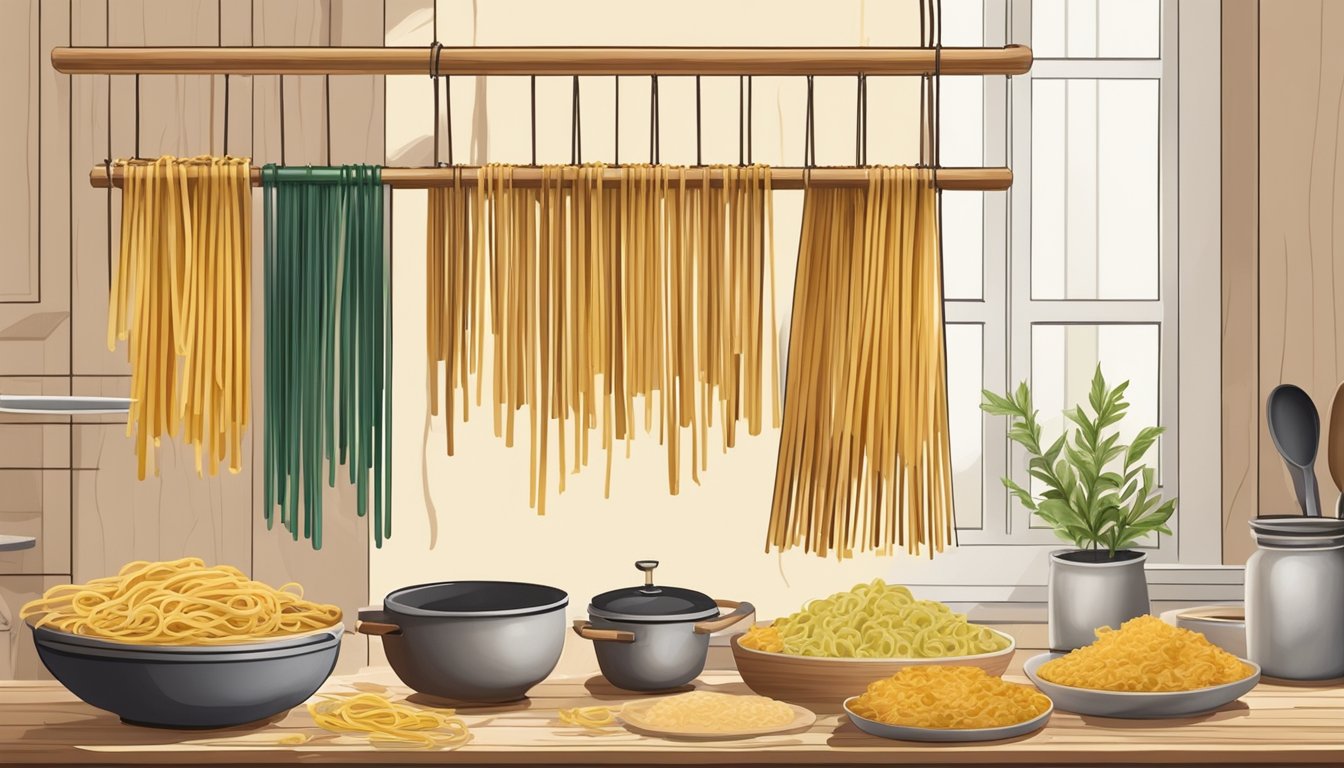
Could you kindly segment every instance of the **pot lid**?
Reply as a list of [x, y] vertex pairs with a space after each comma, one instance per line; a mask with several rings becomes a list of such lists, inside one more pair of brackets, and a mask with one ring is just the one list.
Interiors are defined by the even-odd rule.
[[1252, 519], [1249, 524], [1253, 531], [1259, 534], [1267, 534], [1279, 537], [1335, 537], [1344, 535], [1344, 519], [1329, 517], [1310, 517], [1298, 515], [1287, 515], [1283, 516], [1265, 516]]
[[713, 599], [698, 591], [672, 586], [658, 586], [653, 583], [653, 570], [660, 564], [654, 560], [642, 560], [635, 563], [636, 568], [645, 573], [645, 585], [623, 588], [606, 592], [594, 597], [588, 609], [591, 616], [613, 620], [651, 623], [663, 622], [695, 621], [719, 616], [719, 608]]

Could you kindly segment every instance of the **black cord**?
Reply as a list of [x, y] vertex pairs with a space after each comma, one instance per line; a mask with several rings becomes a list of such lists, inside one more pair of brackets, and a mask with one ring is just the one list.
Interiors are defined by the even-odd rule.
[[651, 75], [650, 105], [650, 164], [656, 164], [660, 163], [660, 129], [658, 75]]
[[286, 166], [286, 142], [285, 119], [285, 104], [284, 75], [279, 75], [279, 114], [281, 166]]
[[571, 145], [571, 165], [579, 165], [582, 161], [581, 107], [581, 97], [579, 76], [573, 76], [572, 93]]
[[530, 81], [531, 127], [531, 166], [537, 166], [537, 142], [536, 119], [536, 76], [532, 75]]
[[804, 149], [804, 168], [809, 169], [815, 165], [815, 142], [814, 105], [814, 79], [812, 75], [808, 75], [806, 80], [807, 88], [805, 120]]
[[747, 164], [753, 164], [753, 115], [753, 76], [748, 75], [746, 79], [747, 87], [746, 94], [747, 98], [746, 121]]
[[620, 76], [616, 74], [614, 85], [615, 100], [614, 109], [614, 152], [613, 161], [616, 165], [620, 166], [620, 155], [619, 151], [620, 139]]
[[[432, 44], [429, 65], [434, 107], [433, 118], [433, 163], [436, 168], [441, 166], [440, 157], [440, 120], [441, 110], [438, 85], [440, 61], [441, 44], [435, 39]], [[435, 8], [435, 28], [437, 33], [437, 13]]]
[[224, 115], [223, 138], [223, 155], [227, 158], [229, 143], [230, 87], [230, 75], [226, 73], [224, 76]]
[[868, 133], [867, 100], [867, 74], [860, 74], [857, 79], [856, 90], [856, 123], [855, 164], [859, 166], [866, 166], [868, 162]]
[[138, 160], [141, 156], [140, 136], [141, 132], [140, 126], [141, 122], [141, 101], [140, 74], [136, 73], [134, 77], [135, 91], [135, 110], [134, 114], [135, 148], [135, 156]]
[[[112, 159], [112, 85], [111, 74], [106, 77], [107, 83], [106, 145], [107, 152], [105, 162], [107, 177], [106, 212], [106, 226], [107, 248], [106, 255], [108, 288], [111, 289], [113, 278], [113, 265], [112, 216], [112, 193], [113, 185], [112, 172], [113, 168]], [[110, 48], [110, 1], [105, 8], [105, 45]]]
[[701, 77], [695, 75], [696, 121], [696, 166], [702, 166], [702, 120]]
[[331, 104], [330, 75], [324, 75], [324, 92], [326, 108], [325, 125], [326, 163], [328, 167], [332, 167], [332, 144], [331, 121]]
[[449, 165], [455, 165], [454, 156], [453, 125], [451, 87], [451, 77], [447, 75], [443, 75], [444, 85], [445, 109], [445, 129], [447, 137], [447, 161]]
[[745, 123], [744, 76], [739, 76], [739, 166], [745, 165], [744, 145]]

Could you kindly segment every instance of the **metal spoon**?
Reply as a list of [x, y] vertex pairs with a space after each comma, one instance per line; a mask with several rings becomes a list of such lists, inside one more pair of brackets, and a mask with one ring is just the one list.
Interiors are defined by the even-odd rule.
[[[1327, 438], [1327, 462], [1337, 489], [1344, 491], [1344, 383], [1341, 383], [1337, 390], [1332, 403]], [[1344, 493], [1338, 497], [1336, 508], [1336, 517], [1344, 517]]]
[[1300, 505], [1306, 516], [1320, 517], [1320, 499], [1314, 468], [1320, 437], [1320, 416], [1310, 397], [1299, 387], [1289, 384], [1281, 384], [1270, 393], [1267, 403], [1267, 416], [1269, 431], [1275, 445], [1288, 467]]

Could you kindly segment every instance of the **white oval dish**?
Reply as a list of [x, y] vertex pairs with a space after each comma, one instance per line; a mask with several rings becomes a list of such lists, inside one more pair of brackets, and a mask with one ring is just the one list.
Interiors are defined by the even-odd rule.
[[1260, 667], [1251, 661], [1241, 660], [1255, 671], [1248, 677], [1231, 683], [1188, 691], [1150, 692], [1110, 691], [1079, 688], [1055, 684], [1041, 678], [1037, 673], [1038, 669], [1047, 662], [1065, 655], [1058, 653], [1045, 653], [1033, 657], [1026, 662], [1023, 669], [1029, 679], [1061, 709], [1078, 714], [1115, 718], [1138, 719], [1189, 717], [1214, 711], [1238, 699], [1254, 688], [1260, 679]]
[[1054, 710], [1053, 705], [1042, 714], [1024, 722], [1001, 727], [970, 729], [942, 729], [895, 725], [872, 720], [859, 716], [852, 710], [851, 705], [857, 695], [845, 700], [844, 708], [851, 721], [861, 730], [871, 735], [894, 740], [947, 743], [996, 741], [1023, 736], [1044, 728]]

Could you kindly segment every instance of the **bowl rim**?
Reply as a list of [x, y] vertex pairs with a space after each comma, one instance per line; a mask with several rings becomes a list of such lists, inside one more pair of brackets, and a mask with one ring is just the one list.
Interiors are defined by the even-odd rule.
[[842, 705], [845, 712], [849, 717], [864, 721], [875, 725], [881, 728], [899, 728], [929, 734], [962, 734], [970, 736], [986, 734], [1024, 726], [1035, 723], [1040, 722], [1039, 726], [1031, 729], [1028, 733], [1033, 732], [1043, 725], [1045, 721], [1051, 717], [1055, 710], [1054, 701], [1046, 693], [1040, 692], [1049, 702], [1047, 709], [1042, 713], [1024, 721], [1008, 725], [983, 728], [934, 728], [886, 723], [861, 716], [854, 712], [851, 707], [851, 702], [858, 698], [862, 694], [850, 696], [843, 701]]
[[1149, 697], [1174, 698], [1229, 689], [1250, 682], [1257, 684], [1262, 674], [1262, 669], [1257, 663], [1237, 656], [1240, 662], [1252, 668], [1252, 673], [1238, 680], [1213, 686], [1177, 691], [1116, 691], [1103, 689], [1085, 688], [1057, 683], [1042, 678], [1035, 672], [1039, 667], [1048, 661], [1068, 654], [1050, 651], [1034, 655], [1023, 663], [1023, 673], [1042, 692], [1049, 696], [1044, 686], [1050, 686], [1064, 691], [1103, 695], [1124, 698]]
[[89, 648], [160, 653], [170, 655], [184, 655], [210, 653], [251, 652], [308, 645], [325, 635], [330, 635], [338, 643], [346, 631], [344, 621], [325, 627], [287, 635], [250, 639], [212, 645], [204, 644], [166, 644], [144, 643], [71, 633], [51, 626], [34, 627], [31, 619], [24, 622], [33, 634], [35, 642], [49, 635], [57, 642]]
[[[565, 608], [569, 603], [569, 595], [565, 590], [549, 585], [532, 582], [479, 579], [454, 579], [441, 581], [421, 583], [400, 587], [387, 593], [382, 602], [383, 610], [393, 615], [428, 618], [490, 618], [527, 616], [548, 613]], [[546, 595], [546, 601], [516, 608], [481, 610], [429, 610], [402, 602], [406, 596], [416, 592], [457, 585], [523, 587]]]
[[983, 625], [979, 625], [1000, 636], [1007, 639], [1009, 644], [1006, 648], [995, 651], [978, 654], [940, 657], [841, 657], [805, 656], [752, 649], [741, 645], [739, 640], [746, 632], [731, 635], [730, 642], [735, 652], [758, 655], [768, 658], [799, 660], [827, 663], [886, 664], [896, 663], [922, 665], [933, 665], [962, 662], [988, 660], [1012, 654], [1016, 651], [1016, 642], [1014, 637], [1005, 632]]

